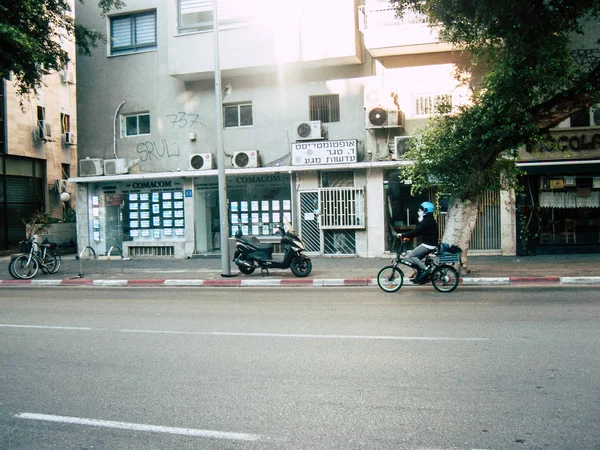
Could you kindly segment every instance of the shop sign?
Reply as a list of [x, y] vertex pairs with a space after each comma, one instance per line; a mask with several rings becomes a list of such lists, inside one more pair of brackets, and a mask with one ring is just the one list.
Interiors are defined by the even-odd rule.
[[560, 131], [556, 130], [551, 131], [551, 139], [555, 145], [542, 145], [538, 151], [532, 151], [532, 147], [527, 147], [526, 153], [522, 154], [524, 160], [530, 160], [537, 159], [536, 155], [545, 159], [562, 159], [577, 158], [582, 156], [591, 157], [600, 156], [600, 132], [597, 128], [586, 132], [579, 129], [574, 130], [562, 129]]
[[357, 140], [337, 140], [335, 141], [322, 141], [300, 142], [293, 143], [291, 147], [292, 151], [292, 165], [315, 165], [338, 164], [345, 164], [357, 162]]

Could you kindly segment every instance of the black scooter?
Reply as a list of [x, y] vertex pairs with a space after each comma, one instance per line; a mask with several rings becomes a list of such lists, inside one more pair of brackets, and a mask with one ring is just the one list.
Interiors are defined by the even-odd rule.
[[243, 236], [241, 230], [238, 230], [235, 236], [236, 240], [236, 249], [233, 260], [243, 274], [252, 274], [256, 268], [260, 268], [263, 275], [269, 275], [268, 268], [285, 269], [291, 269], [292, 273], [299, 277], [305, 277], [310, 274], [312, 267], [312, 263], [309, 257], [303, 254], [304, 248], [304, 244], [297, 235], [289, 222], [285, 219], [284, 228], [276, 231], [282, 235], [281, 239], [284, 255], [283, 260], [272, 260], [273, 246], [270, 244], [263, 244], [254, 236]]

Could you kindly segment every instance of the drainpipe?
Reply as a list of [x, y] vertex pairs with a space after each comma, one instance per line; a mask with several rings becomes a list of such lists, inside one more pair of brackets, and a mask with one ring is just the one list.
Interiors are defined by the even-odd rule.
[[118, 114], [121, 108], [126, 102], [126, 99], [119, 104], [119, 105], [116, 110], [114, 115], [113, 126], [113, 151], [115, 159], [118, 159], [117, 152], [117, 120]]

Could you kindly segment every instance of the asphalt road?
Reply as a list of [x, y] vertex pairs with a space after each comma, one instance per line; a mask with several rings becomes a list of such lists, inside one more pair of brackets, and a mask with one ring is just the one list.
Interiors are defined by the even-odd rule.
[[386, 294], [375, 288], [268, 288], [126, 288], [15, 288], [0, 289], [0, 449], [522, 449], [600, 449], [600, 301], [596, 288], [460, 288], [452, 294], [440, 294], [431, 289]]

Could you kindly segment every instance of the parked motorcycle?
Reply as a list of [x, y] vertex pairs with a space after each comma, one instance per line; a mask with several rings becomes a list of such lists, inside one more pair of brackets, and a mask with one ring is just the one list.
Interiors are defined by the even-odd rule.
[[284, 255], [282, 260], [274, 260], [272, 256], [273, 248], [272, 244], [263, 244], [254, 236], [243, 236], [241, 230], [238, 230], [235, 236], [236, 240], [236, 249], [233, 260], [243, 274], [251, 274], [259, 267], [264, 274], [269, 274], [268, 269], [272, 268], [279, 269], [291, 269], [292, 273], [298, 277], [305, 277], [310, 274], [312, 267], [312, 263], [309, 257], [303, 253], [305, 247], [303, 243], [296, 233], [288, 220], [284, 219], [283, 229], [279, 228], [276, 233], [281, 234], [281, 243]]

